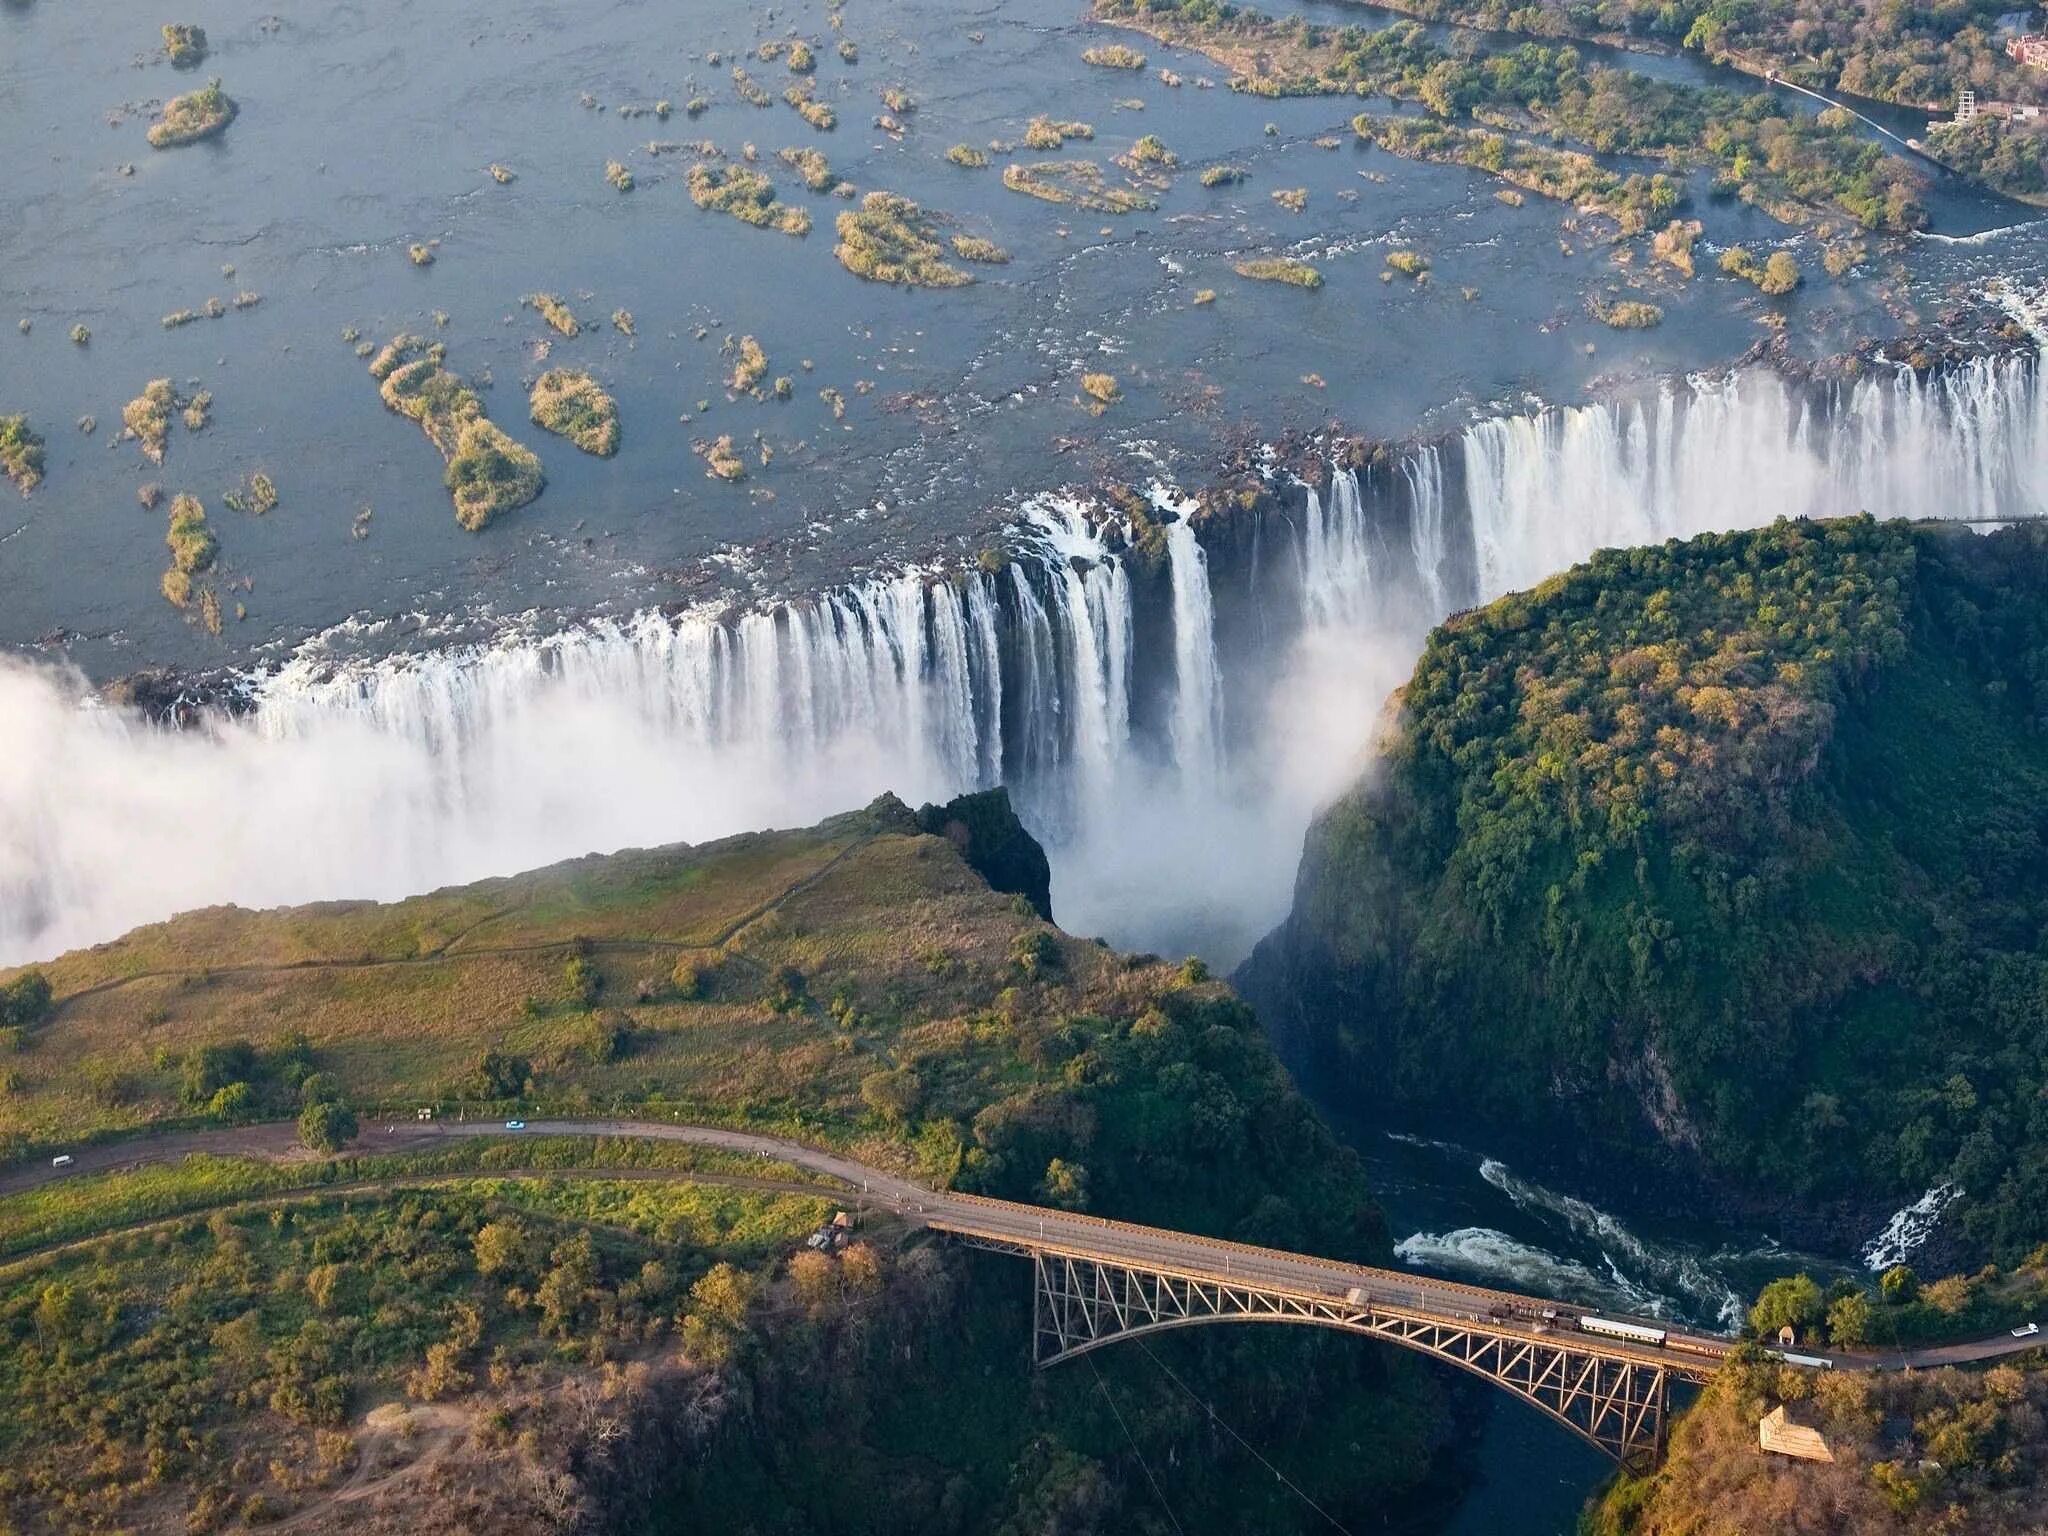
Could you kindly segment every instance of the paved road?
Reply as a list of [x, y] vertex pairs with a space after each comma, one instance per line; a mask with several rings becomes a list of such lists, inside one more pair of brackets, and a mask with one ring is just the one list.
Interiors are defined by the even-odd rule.
[[[1200, 1280], [1247, 1282], [1317, 1300], [1344, 1299], [1354, 1288], [1365, 1291], [1375, 1308], [1560, 1340], [1544, 1314], [1568, 1321], [1582, 1315], [1575, 1304], [1438, 1280], [1411, 1272], [1357, 1266], [1045, 1208], [939, 1191], [835, 1153], [784, 1139], [724, 1128], [602, 1118], [531, 1122], [522, 1133], [508, 1132], [500, 1120], [370, 1124], [350, 1150], [360, 1155], [412, 1151], [466, 1137], [567, 1136], [674, 1142], [784, 1163], [839, 1181], [866, 1201], [933, 1230], [1072, 1257], [1134, 1264]], [[69, 1167], [35, 1166], [0, 1175], [0, 1198], [82, 1173], [172, 1162], [196, 1152], [279, 1159], [296, 1151], [295, 1127], [281, 1124], [157, 1136], [81, 1149]], [[1710, 1370], [1735, 1341], [1642, 1319], [1667, 1333], [1663, 1345], [1572, 1335], [1573, 1343], [1695, 1375]], [[1983, 1340], [1881, 1354], [1830, 1352], [1836, 1369], [1893, 1369], [1977, 1362], [2026, 1351], [2043, 1343], [2002, 1333]]]

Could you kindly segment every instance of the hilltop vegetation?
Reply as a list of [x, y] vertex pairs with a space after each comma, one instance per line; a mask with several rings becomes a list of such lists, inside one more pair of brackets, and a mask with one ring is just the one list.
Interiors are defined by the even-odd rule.
[[1864, 1209], [1952, 1180], [1964, 1193], [1950, 1224], [1963, 1251], [2012, 1264], [2048, 1236], [2048, 970], [2037, 941], [2048, 924], [2048, 540], [2035, 528], [1978, 536], [1852, 521], [1794, 525], [1603, 554], [1539, 587], [1453, 619], [1433, 635], [1407, 687], [1382, 761], [1311, 829], [1293, 915], [1250, 968], [1257, 995], [1364, 1094], [1437, 1104], [1616, 1158], [1656, 1143], [1681, 1162], [1789, 1204], [1852, 1198]]
[[[2048, 1414], [2048, 1373], [2037, 1358], [1978, 1372], [1944, 1369], [1906, 1374], [1802, 1373], [1759, 1358], [1744, 1358], [1726, 1368], [1674, 1428], [1669, 1460], [1646, 1480], [1620, 1479], [1587, 1514], [1584, 1536], [1742, 1536], [1767, 1530], [1775, 1536], [1872, 1536], [1937, 1531], [1959, 1536], [2004, 1536], [2039, 1529], [2048, 1518], [2048, 1481], [2044, 1481], [2039, 1442]], [[1757, 1448], [1757, 1420], [1779, 1405], [1823, 1434], [1836, 1461], [1826, 1465], [1762, 1455]]]
[[[365, 1408], [393, 1395], [453, 1403], [479, 1426], [475, 1442], [401, 1493], [400, 1509], [443, 1486], [470, 1508], [529, 1497], [550, 1467], [586, 1493], [603, 1467], [649, 1466], [663, 1496], [710, 1529], [759, 1529], [761, 1509], [802, 1510], [818, 1530], [1024, 1529], [1065, 1508], [1083, 1529], [1121, 1529], [1150, 1499], [1118, 1413], [1153, 1466], [1176, 1465], [1173, 1498], [1245, 1531], [1306, 1529], [1302, 1503], [1207, 1436], [1200, 1413], [1144, 1351], [1105, 1352], [1095, 1372], [1027, 1372], [1028, 1290], [1015, 1263], [940, 1249], [790, 1256], [823, 1207], [810, 1198], [606, 1179], [625, 1150], [515, 1142], [477, 1162], [410, 1164], [416, 1189], [286, 1194], [321, 1165], [201, 1164], [84, 1179], [0, 1201], [5, 1246], [267, 1195], [268, 1206], [189, 1216], [0, 1272], [0, 1321], [12, 1345], [0, 1431], [13, 1489], [139, 1528], [209, 1529], [314, 1502], [373, 1449]], [[95, 1130], [277, 1119], [313, 1102], [502, 1114], [588, 1109], [779, 1130], [944, 1184], [1368, 1259], [1386, 1254], [1386, 1235], [1355, 1164], [1290, 1088], [1245, 1006], [1201, 972], [1070, 938], [1044, 921], [1046, 864], [997, 795], [913, 814], [891, 800], [811, 829], [598, 858], [397, 903], [197, 912], [0, 981], [16, 1052], [0, 1119], [15, 1150]], [[1426, 1476], [1447, 1421], [1435, 1383], [1402, 1357], [1308, 1330], [1200, 1330], [1151, 1342], [1152, 1353], [1335, 1512], [1377, 1510]], [[690, 1427], [688, 1455], [587, 1454], [599, 1415], [550, 1421], [536, 1400], [631, 1402], [635, 1391], [680, 1393], [652, 1423]], [[577, 1183], [507, 1177], [568, 1162], [596, 1169]], [[381, 1151], [370, 1137], [335, 1180], [374, 1176]]]

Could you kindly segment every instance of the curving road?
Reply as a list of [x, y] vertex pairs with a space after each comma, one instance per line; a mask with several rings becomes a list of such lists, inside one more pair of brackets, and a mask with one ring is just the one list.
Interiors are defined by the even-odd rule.
[[[1559, 1342], [1558, 1329], [1572, 1329], [1581, 1309], [1569, 1301], [1527, 1296], [1397, 1271], [1355, 1265], [1040, 1207], [932, 1189], [843, 1155], [776, 1137], [722, 1128], [624, 1119], [538, 1120], [513, 1133], [501, 1121], [410, 1121], [370, 1125], [350, 1150], [360, 1155], [406, 1152], [456, 1139], [567, 1136], [673, 1142], [786, 1163], [840, 1182], [867, 1204], [893, 1211], [912, 1224], [993, 1245], [1075, 1259], [1127, 1264], [1192, 1280], [1244, 1284], [1324, 1303], [1364, 1291], [1374, 1306], [1434, 1321], [1478, 1324], [1489, 1330]], [[295, 1127], [288, 1123], [147, 1137], [81, 1149], [67, 1167], [38, 1165], [0, 1175], [0, 1198], [66, 1178], [175, 1161], [193, 1153], [285, 1159], [297, 1149]], [[1612, 1357], [1659, 1365], [1690, 1378], [1708, 1374], [1736, 1342], [1723, 1336], [1677, 1329], [1656, 1319], [1628, 1319], [1664, 1332], [1662, 1343], [1598, 1339], [1597, 1348]], [[1886, 1353], [1831, 1352], [1834, 1368], [1865, 1370], [1919, 1368], [1984, 1361], [2038, 1347], [2048, 1335], [2021, 1340], [2002, 1333], [1986, 1339]], [[659, 1176], [661, 1170], [620, 1170], [621, 1176]], [[1594, 1345], [1591, 1335], [1573, 1333], [1579, 1344]]]

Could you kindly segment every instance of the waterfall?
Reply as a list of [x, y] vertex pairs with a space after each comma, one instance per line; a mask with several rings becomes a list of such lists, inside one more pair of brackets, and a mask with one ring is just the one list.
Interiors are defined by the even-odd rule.
[[1171, 725], [1173, 760], [1180, 774], [1198, 787], [1212, 782], [1218, 769], [1221, 746], [1221, 682], [1215, 653], [1213, 608], [1205, 556], [1190, 521], [1185, 516], [1166, 527], [1174, 622], [1176, 693]]
[[[79, 678], [0, 657], [0, 964], [53, 954], [198, 905], [389, 897], [599, 851], [807, 822], [892, 790], [913, 802], [1005, 782], [1052, 855], [1056, 910], [1080, 931], [1227, 964], [1284, 912], [1306, 819], [1354, 770], [1381, 701], [1408, 673], [1427, 626], [1452, 609], [1532, 583], [1602, 547], [1843, 511], [1984, 518], [2048, 514], [2048, 399], [2031, 360], [2015, 355], [1923, 377], [1901, 369], [1824, 386], [1794, 385], [1768, 369], [1669, 386], [1644, 398], [1495, 418], [1361, 472], [1339, 469], [1254, 533], [1224, 582], [1184, 514], [1167, 522], [1163, 573], [1108, 535], [1118, 513], [1041, 498], [1019, 507], [1007, 564], [950, 575], [903, 570], [762, 608], [592, 619], [549, 634], [510, 628], [489, 643], [364, 656], [346, 629], [245, 680], [248, 710], [175, 732], [89, 701]], [[1218, 596], [1257, 605], [1258, 652], [1218, 655]], [[1166, 703], [1162, 740], [1136, 722], [1154, 697]], [[1224, 731], [1225, 668], [1234, 716]], [[1154, 490], [1165, 516], [1185, 508]]]
[[1435, 445], [1425, 445], [1402, 463], [1401, 471], [1410, 499], [1410, 549], [1428, 612], [1435, 614], [1444, 613], [1444, 493], [1441, 458]]
[[1467, 509], [1481, 601], [1534, 583], [1601, 547], [1642, 544], [1802, 516], [1975, 517], [2048, 514], [2048, 391], [2039, 386], [2035, 359], [2017, 356], [1983, 360], [1929, 378], [1901, 369], [1841, 384], [1817, 398], [1764, 368], [1663, 389], [1650, 399], [1552, 410], [1476, 423], [1462, 437]]

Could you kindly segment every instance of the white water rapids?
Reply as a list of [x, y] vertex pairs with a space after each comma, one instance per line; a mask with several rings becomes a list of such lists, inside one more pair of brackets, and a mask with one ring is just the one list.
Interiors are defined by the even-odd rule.
[[[1135, 567], [1076, 506], [1042, 501], [1024, 509], [1011, 565], [943, 580], [914, 572], [876, 577], [734, 620], [719, 612], [589, 622], [549, 635], [509, 631], [492, 644], [364, 658], [312, 641], [285, 667], [251, 679], [249, 712], [176, 733], [80, 700], [81, 680], [50, 668], [0, 659], [0, 964], [53, 954], [198, 905], [400, 895], [582, 854], [810, 821], [891, 789], [913, 803], [1004, 781], [1053, 858], [1055, 912], [1073, 930], [1229, 965], [1285, 912], [1302, 832], [1314, 808], [1353, 776], [1381, 701], [1407, 675], [1428, 625], [1448, 611], [1533, 582], [1597, 549], [1817, 513], [1998, 517], [2048, 513], [2048, 400], [2031, 357], [1977, 362], [1929, 380], [1905, 372], [1810, 389], [1763, 370], [1667, 389], [1650, 399], [1508, 416], [1314, 491], [1295, 486], [1252, 571], [1221, 569], [1185, 523], [1168, 526], [1165, 611], [1143, 608]], [[1255, 657], [1222, 644], [1227, 609], [1254, 616], [1267, 642]]]

